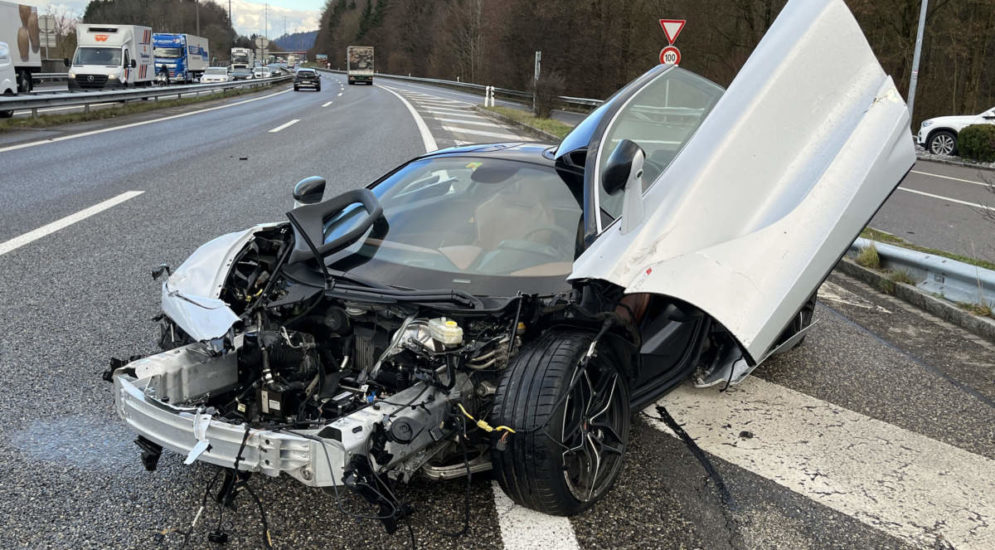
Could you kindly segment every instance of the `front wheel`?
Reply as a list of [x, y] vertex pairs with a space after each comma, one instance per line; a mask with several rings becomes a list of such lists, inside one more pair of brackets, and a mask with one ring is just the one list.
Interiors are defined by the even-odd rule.
[[490, 423], [512, 427], [518, 432], [509, 436], [504, 451], [497, 447], [492, 450], [494, 470], [502, 489], [516, 503], [547, 514], [564, 516], [576, 514], [586, 509], [607, 493], [621, 473], [623, 457], [627, 444], [630, 415], [628, 385], [613, 356], [604, 346], [582, 367], [582, 360], [592, 341], [591, 334], [573, 331], [550, 331], [521, 351], [505, 371], [496, 394]]
[[952, 155], [956, 154], [957, 137], [953, 132], [945, 130], [940, 130], [931, 135], [928, 142], [927, 147], [930, 153], [944, 155]]

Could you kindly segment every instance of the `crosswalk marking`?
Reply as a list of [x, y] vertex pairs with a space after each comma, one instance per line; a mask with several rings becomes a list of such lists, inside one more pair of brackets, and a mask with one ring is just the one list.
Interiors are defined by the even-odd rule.
[[[755, 377], [725, 393], [681, 387], [660, 401], [703, 450], [882, 531], [918, 545], [939, 546], [938, 536], [959, 550], [995, 548], [995, 461]], [[651, 425], [670, 433], [660, 421], [650, 419]], [[657, 417], [654, 406], [645, 410], [646, 416]]]
[[506, 133], [492, 132], [455, 127], [443, 125], [441, 129], [456, 133], [480, 136], [500, 139], [517, 140], [522, 140], [525, 139], [515, 134]]
[[447, 109], [435, 108], [425, 108], [425, 111], [435, 114], [446, 116], [455, 116], [482, 119], [485, 117], [475, 114], [473, 111], [465, 110]]
[[494, 122], [487, 121], [486, 119], [478, 121], [474, 120], [464, 120], [452, 118], [435, 117], [435, 121], [461, 124], [465, 124], [483, 126], [498, 129], [505, 129]]

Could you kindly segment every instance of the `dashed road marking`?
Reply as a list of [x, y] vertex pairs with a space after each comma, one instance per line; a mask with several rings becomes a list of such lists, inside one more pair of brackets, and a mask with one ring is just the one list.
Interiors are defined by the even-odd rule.
[[274, 128], [268, 131], [271, 133], [276, 133], [281, 131], [295, 124], [301, 120], [299, 119], [294, 119]]
[[988, 183], [948, 176], [926, 172], [915, 170], [911, 170], [910, 173], [943, 179], [965, 183], [981, 186], [988, 188], [992, 186]]
[[906, 188], [901, 186], [896, 189], [903, 191], [927, 197], [949, 202], [962, 205], [969, 206], [983, 210], [995, 212], [995, 207], [991, 207], [986, 205], [965, 201], [912, 189]]
[[333, 102], [334, 101], [328, 101], [322, 105], [322, 107], [326, 107], [330, 106]]
[[83, 220], [131, 199], [144, 193], [144, 191], [127, 191], [112, 198], [50, 223], [0, 244], [0, 256]]
[[340, 92], [336, 95], [338, 96], [342, 96], [343, 94], [343, 92]]
[[[729, 392], [682, 386], [660, 401], [703, 450], [821, 504], [915, 545], [938, 547], [943, 540], [958, 549], [995, 549], [995, 460], [990, 459], [752, 376]], [[673, 435], [657, 417], [654, 406], [644, 410], [653, 426]]]

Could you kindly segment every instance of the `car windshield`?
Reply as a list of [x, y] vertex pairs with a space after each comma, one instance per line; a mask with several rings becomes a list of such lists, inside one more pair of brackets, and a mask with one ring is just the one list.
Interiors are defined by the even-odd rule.
[[205, 72], [205, 74], [214, 75], [226, 75], [227, 73], [227, 69], [223, 68], [208, 68]]
[[79, 47], [74, 58], [73, 65], [95, 65], [120, 66], [122, 62], [122, 54], [120, 48], [88, 47]]
[[[464, 156], [421, 159], [405, 166], [372, 188], [384, 209], [382, 223], [376, 224], [366, 237], [329, 259], [336, 269], [357, 270], [364, 276], [397, 286], [417, 288], [444, 288], [452, 286], [480, 294], [515, 295], [522, 278], [546, 279], [546, 288], [561, 288], [573, 264], [576, 236], [581, 217], [580, 196], [575, 196], [552, 167], [513, 160]], [[326, 243], [338, 238], [362, 219], [365, 211], [355, 204], [325, 221], [324, 235]]]
[[154, 49], [154, 56], [164, 58], [177, 58], [182, 56], [183, 52], [182, 48], [170, 48], [158, 47]]

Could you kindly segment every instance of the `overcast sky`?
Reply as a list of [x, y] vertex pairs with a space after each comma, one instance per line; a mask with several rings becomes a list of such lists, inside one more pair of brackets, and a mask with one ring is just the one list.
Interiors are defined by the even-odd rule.
[[[236, 31], [243, 35], [264, 34], [264, 14], [268, 3], [269, 36], [274, 38], [283, 34], [286, 20], [286, 32], [291, 33], [301, 31], [317, 30], [319, 16], [325, 0], [272, 0], [268, 2], [264, 0], [231, 0], [232, 14]], [[44, 11], [49, 5], [60, 11], [67, 11], [77, 16], [81, 16], [90, 0], [12, 0], [16, 2], [38, 6]], [[227, 9], [229, 0], [200, 0], [204, 2], [214, 1]]]

